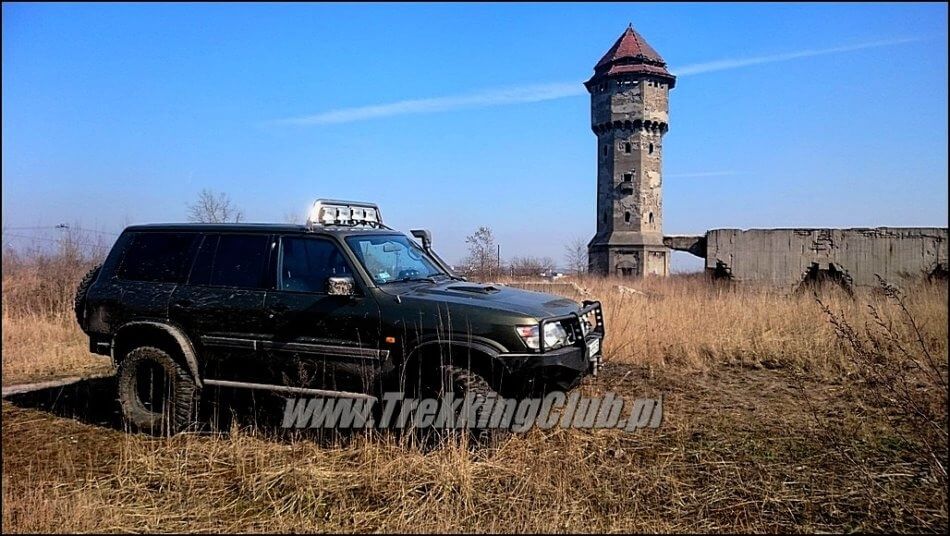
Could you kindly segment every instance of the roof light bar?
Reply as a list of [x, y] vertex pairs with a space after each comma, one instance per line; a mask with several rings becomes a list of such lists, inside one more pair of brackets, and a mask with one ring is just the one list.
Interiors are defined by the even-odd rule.
[[379, 227], [383, 226], [379, 209], [376, 205], [371, 203], [322, 199], [318, 199], [314, 203], [309, 214], [307, 222], [307, 227], [336, 225], [347, 226], [357, 226], [361, 225]]

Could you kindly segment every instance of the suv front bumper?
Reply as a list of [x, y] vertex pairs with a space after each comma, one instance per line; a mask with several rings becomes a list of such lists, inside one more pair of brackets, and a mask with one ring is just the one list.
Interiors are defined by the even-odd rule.
[[[575, 342], [571, 345], [555, 349], [545, 349], [532, 353], [517, 353], [499, 354], [500, 359], [505, 363], [509, 378], [534, 384], [543, 384], [547, 390], [552, 388], [569, 389], [577, 385], [583, 377], [589, 374], [596, 375], [602, 365], [602, 344], [605, 334], [600, 302], [585, 301], [584, 306], [579, 312], [559, 317], [545, 319], [540, 322], [539, 332], [543, 334], [545, 324], [552, 322], [561, 322], [574, 333]], [[587, 333], [581, 326], [582, 319], [594, 314], [597, 323]]]

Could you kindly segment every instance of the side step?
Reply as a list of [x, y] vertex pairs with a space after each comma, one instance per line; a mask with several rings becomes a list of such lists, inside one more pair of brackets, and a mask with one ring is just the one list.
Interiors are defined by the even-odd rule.
[[364, 399], [378, 401], [377, 397], [368, 394], [340, 391], [295, 387], [267, 384], [241, 382], [235, 381], [205, 379], [201, 382], [205, 385], [256, 390], [265, 390], [274, 392], [325, 397], [334, 397]]

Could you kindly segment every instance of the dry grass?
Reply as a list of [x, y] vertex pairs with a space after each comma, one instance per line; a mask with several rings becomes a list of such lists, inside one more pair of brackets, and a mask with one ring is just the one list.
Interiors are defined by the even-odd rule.
[[73, 316], [46, 317], [35, 315], [9, 316], [5, 309], [2, 319], [3, 343], [2, 374], [3, 386], [64, 376], [86, 376], [108, 372], [112, 368], [108, 356], [99, 356], [88, 352], [88, 339], [79, 329]]
[[[362, 436], [326, 442], [307, 437], [277, 437], [274, 430], [243, 428], [224, 435], [188, 435], [159, 440], [96, 425], [78, 409], [75, 421], [20, 403], [3, 402], [3, 526], [5, 531], [372, 531], [447, 532], [628, 531], [947, 531], [947, 489], [921, 451], [913, 421], [899, 408], [866, 395], [877, 387], [866, 383], [848, 341], [841, 339], [812, 295], [785, 296], [750, 288], [728, 289], [690, 278], [661, 281], [590, 280], [582, 282], [604, 305], [609, 333], [604, 374], [582, 388], [591, 395], [611, 390], [629, 398], [665, 394], [666, 419], [659, 430], [634, 434], [615, 431], [533, 430], [493, 448], [470, 449], [451, 443], [427, 452], [393, 437]], [[89, 355], [60, 290], [16, 271], [3, 272], [3, 380], [78, 373], [103, 360]], [[907, 289], [906, 305], [921, 329], [923, 346], [937, 358], [944, 379], [947, 371], [947, 285], [939, 284]], [[859, 328], [873, 324], [867, 305], [872, 303], [906, 350], [913, 352], [914, 337], [900, 311], [881, 293], [864, 290], [854, 298], [829, 291], [822, 298], [833, 312]], [[946, 392], [922, 386], [929, 399], [946, 402]], [[883, 359], [899, 359], [898, 350], [884, 348]], [[621, 293], [616, 285], [638, 288], [645, 294]]]
[[4, 251], [2, 289], [2, 373], [3, 385], [7, 385], [60, 376], [83, 375], [103, 372], [110, 368], [108, 359], [88, 353], [88, 340], [76, 323], [73, 308], [73, 300], [77, 284], [83, 276], [101, 258], [101, 251], [82, 253], [68, 236], [55, 253], [31, 252], [25, 255]]
[[[4, 527], [9, 530], [200, 531], [409, 531], [413, 532], [552, 531], [741, 531], [938, 530], [947, 523], [946, 494], [920, 463], [907, 459], [899, 438], [855, 421], [849, 448], [870, 461], [859, 467], [845, 462], [820, 441], [807, 413], [795, 410], [800, 401], [782, 371], [730, 369], [711, 375], [673, 373], [651, 379], [644, 370], [617, 365], [587, 390], [598, 391], [620, 385], [628, 395], [666, 393], [668, 417], [660, 431], [634, 434], [611, 431], [556, 430], [516, 436], [496, 448], [471, 451], [451, 443], [427, 453], [393, 438], [362, 437], [326, 444], [304, 438], [276, 438], [266, 431], [240, 430], [228, 436], [180, 436], [169, 439], [153, 439], [69, 421], [4, 404]], [[822, 415], [832, 417], [860, 408], [864, 419], [878, 414], [850, 400], [835, 400], [834, 389], [808, 384], [827, 404]]]
[[[849, 348], [839, 340], [825, 313], [810, 291], [792, 294], [751, 286], [726, 286], [710, 284], [698, 276], [637, 281], [594, 278], [577, 281], [579, 286], [587, 290], [590, 297], [601, 301], [609, 334], [604, 346], [607, 361], [702, 370], [723, 364], [771, 368], [788, 368], [833, 376], [847, 371], [850, 366]], [[939, 355], [947, 355], [947, 285], [922, 284], [906, 289], [908, 306], [927, 338], [927, 343]], [[888, 298], [878, 289], [860, 288], [854, 297], [833, 288], [822, 291], [824, 304], [860, 325], [873, 320], [868, 306], [874, 306], [910, 340], [913, 336], [899, 320], [900, 310], [887, 304]], [[640, 293], [620, 291], [621, 286]]]

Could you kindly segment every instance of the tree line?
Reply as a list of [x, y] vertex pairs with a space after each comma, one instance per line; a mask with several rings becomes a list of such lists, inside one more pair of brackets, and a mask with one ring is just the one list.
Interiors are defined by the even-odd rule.
[[[489, 227], [482, 226], [466, 238], [468, 255], [457, 269], [467, 276], [481, 280], [489, 280], [499, 276], [518, 277], [533, 277], [554, 275], [558, 267], [556, 261], [550, 257], [515, 256], [505, 261], [501, 258], [499, 248], [492, 231]], [[575, 238], [564, 246], [563, 266], [567, 274], [574, 275], [586, 274], [588, 267], [587, 245], [582, 238]]]

